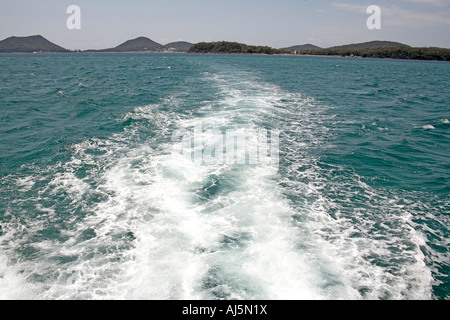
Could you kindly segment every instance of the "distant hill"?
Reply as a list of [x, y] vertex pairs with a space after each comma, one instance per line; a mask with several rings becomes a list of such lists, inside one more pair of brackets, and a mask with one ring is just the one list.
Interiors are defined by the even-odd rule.
[[285, 48], [281, 49], [283, 50], [290, 51], [294, 51], [311, 50], [317, 50], [322, 49], [322, 48], [312, 44], [306, 44], [302, 45], [297, 45]]
[[104, 52], [158, 52], [163, 51], [165, 47], [161, 44], [157, 43], [150, 39], [145, 37], [140, 37], [135, 39], [129, 40], [125, 42], [114, 48], [99, 50], [97, 51]]
[[44, 52], [68, 52], [68, 50], [57, 45], [49, 41], [40, 35], [34, 35], [36, 36], [20, 37], [10, 37], [0, 42], [0, 53], [21, 53]]
[[450, 61], [450, 49], [438, 48], [411, 47], [403, 43], [386, 41], [370, 41], [372, 42], [359, 43], [333, 47], [325, 49], [303, 50], [298, 50], [298, 54], [319, 55], [349, 57], [373, 58], [390, 59], [404, 59], [425, 60]]
[[[98, 50], [87, 50], [83, 52], [165, 52], [210, 53], [255, 54], [281, 54], [320, 55], [344, 57], [377, 58], [427, 60], [450, 61], [450, 49], [442, 48], [411, 47], [403, 43], [388, 41], [374, 41], [337, 46], [325, 49], [319, 47], [312, 44], [297, 45], [282, 49], [276, 49], [266, 46], [255, 46], [242, 43], [222, 41], [216, 42], [203, 42], [195, 44], [182, 41], [168, 43], [164, 46], [146, 37], [140, 37], [125, 42], [114, 48]], [[0, 53], [68, 52], [70, 51], [49, 41], [40, 35], [35, 35], [26, 37], [10, 37], [4, 40], [0, 41]]]
[[408, 45], [401, 43], [397, 42], [385, 41], [372, 41], [370, 42], [358, 43], [345, 45], [337, 46], [332, 47], [327, 49], [338, 49], [336, 50], [343, 49], [372, 49], [377, 48], [398, 47], [409, 47]]
[[220, 41], [218, 42], [203, 42], [195, 44], [189, 49], [188, 53], [217, 53], [240, 54], [280, 54], [285, 52], [279, 49], [275, 49], [267, 46], [258, 46], [248, 45], [243, 43], [224, 41]]
[[187, 42], [183, 41], [180, 41], [176, 42], [172, 42], [165, 45], [165, 49], [169, 50], [173, 49], [176, 52], [187, 52], [193, 45], [194, 44]]

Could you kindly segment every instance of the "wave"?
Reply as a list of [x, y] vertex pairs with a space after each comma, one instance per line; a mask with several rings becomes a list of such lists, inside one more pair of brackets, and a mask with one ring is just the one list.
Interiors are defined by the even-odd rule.
[[[15, 201], [17, 215], [10, 214], [4, 225], [5, 235], [1, 239], [3, 260], [0, 271], [3, 275], [0, 297], [29, 296], [46, 299], [375, 299], [430, 298], [432, 277], [420, 248], [427, 244], [413, 226], [410, 210], [415, 204], [402, 198], [375, 190], [346, 168], [324, 163], [318, 153], [329, 144], [328, 119], [333, 116], [329, 108], [301, 94], [287, 92], [242, 70], [228, 70], [202, 74], [202, 84], [214, 93], [216, 99], [199, 101], [196, 107], [182, 97], [172, 96], [158, 104], [138, 107], [123, 116], [125, 129], [105, 139], [90, 139], [71, 147], [72, 160], [46, 168], [39, 168], [29, 177], [8, 176], [20, 193]], [[183, 142], [171, 139], [175, 129], [190, 135], [199, 125], [205, 130], [280, 129], [280, 167], [270, 163], [243, 165], [217, 162], [209, 165], [194, 161], [179, 152]], [[31, 217], [20, 213], [31, 209], [37, 213]], [[246, 145], [237, 147], [236, 152], [246, 152]], [[24, 201], [26, 194], [34, 197]], [[195, 89], [186, 87], [188, 93]]]

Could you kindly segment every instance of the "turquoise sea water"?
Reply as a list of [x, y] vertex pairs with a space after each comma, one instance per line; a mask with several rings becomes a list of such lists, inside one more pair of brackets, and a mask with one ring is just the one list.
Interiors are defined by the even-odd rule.
[[[315, 57], [163, 54], [35, 54], [31, 55], [0, 55], [0, 298], [7, 299], [449, 299], [450, 129], [450, 63]], [[279, 163], [244, 165], [194, 162], [178, 152], [181, 142], [173, 137], [174, 131], [189, 132], [200, 125], [206, 130], [279, 130]]]

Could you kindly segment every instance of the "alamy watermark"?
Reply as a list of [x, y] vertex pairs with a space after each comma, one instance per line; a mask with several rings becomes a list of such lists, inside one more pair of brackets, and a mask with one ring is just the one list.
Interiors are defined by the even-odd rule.
[[[81, 30], [81, 8], [77, 5], [70, 5], [65, 12], [70, 15], [66, 21], [66, 25], [69, 30]], [[377, 30], [381, 29], [381, 8], [377, 5], [370, 5], [365, 12], [370, 15], [366, 22], [366, 25], [369, 30]]]
[[371, 14], [366, 23], [368, 29], [371, 30], [377, 30], [381, 29], [381, 9], [379, 6], [375, 5], [371, 5], [366, 9], [367, 14]]
[[187, 158], [198, 164], [207, 165], [269, 165], [278, 169], [279, 163], [279, 142], [280, 130], [274, 130], [269, 131], [265, 129], [237, 129], [221, 131], [217, 129], [208, 129], [204, 130], [203, 124], [198, 124], [191, 130], [178, 130], [172, 133], [172, 142], [178, 142], [178, 152]]
[[79, 6], [75, 5], [71, 5], [66, 9], [67, 14], [71, 15], [67, 18], [66, 25], [69, 30], [80, 30], [81, 28], [81, 10]]

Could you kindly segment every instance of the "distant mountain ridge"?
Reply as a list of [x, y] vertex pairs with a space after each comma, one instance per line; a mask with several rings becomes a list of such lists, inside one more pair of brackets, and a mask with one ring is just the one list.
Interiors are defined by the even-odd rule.
[[[337, 46], [326, 49], [321, 48], [312, 44], [292, 46], [284, 49], [276, 49], [266, 46], [253, 46], [235, 42], [229, 42], [223, 41], [206, 43], [204, 42], [193, 44], [183, 41], [172, 42], [166, 45], [160, 44], [146, 37], [141, 37], [124, 42], [114, 48], [98, 50], [88, 50], [82, 51], [78, 50], [77, 52], [177, 52], [200, 53], [225, 53], [258, 54], [279, 54], [322, 55], [348, 57], [403, 59], [427, 60], [450, 61], [450, 49], [445, 48], [427, 47], [411, 47], [403, 43], [388, 41], [374, 41]], [[74, 52], [66, 49], [49, 41], [40, 35], [25, 37], [10, 37], [0, 41], [0, 53], [18, 53], [53, 52], [57, 53]]]
[[[398, 47], [411, 47], [403, 43], [388, 41], [380, 41], [376, 40], [378, 41], [373, 41], [361, 43], [356, 43], [337, 46], [330, 47], [326, 49], [340, 50], [341, 49], [373, 49], [377, 48]], [[302, 45], [297, 45], [281, 49], [283, 50], [290, 51], [318, 50], [325, 49], [312, 44], [306, 44]]]
[[99, 50], [95, 50], [101, 52], [156, 52], [164, 50], [164, 46], [148, 38], [144, 37], [138, 37], [138, 38], [130, 40], [123, 43], [114, 48], [105, 49]]
[[312, 44], [306, 44], [302, 45], [295, 45], [290, 47], [284, 48], [282, 48], [282, 50], [291, 51], [311, 50], [315, 50], [322, 49], [322, 48]]
[[402, 43], [389, 41], [369, 41], [371, 42], [358, 43], [350, 44], [346, 45], [336, 46], [328, 48], [329, 49], [371, 49], [378, 48], [399, 47], [409, 47], [411, 46]]
[[164, 47], [168, 50], [174, 49], [177, 52], [187, 52], [194, 44], [188, 42], [182, 41], [178, 41], [176, 42], [172, 42], [165, 45]]
[[35, 36], [21, 37], [10, 37], [4, 40], [0, 41], [0, 53], [22, 53], [45, 52], [67, 52], [70, 51], [49, 41], [40, 35], [33, 35]]
[[418, 47], [411, 47], [403, 43], [387, 41], [370, 41], [372, 42], [359, 43], [337, 46], [326, 49], [300, 50], [295, 52], [288, 52], [293, 54], [308, 55], [337, 56], [342, 57], [365, 58], [396, 59], [421, 60], [450, 61], [450, 49], [440, 48]]
[[[172, 42], [165, 45], [156, 42], [146, 37], [139, 37], [127, 41], [113, 48], [102, 49], [98, 50], [85, 50], [92, 52], [161, 52], [165, 51], [186, 52], [190, 50], [194, 44], [183, 41]], [[68, 52], [70, 51], [49, 41], [40, 35], [25, 37], [10, 37], [0, 42], [0, 52], [4, 53], [25, 52]], [[386, 47], [411, 47], [403, 43], [388, 41], [369, 41], [371, 42], [358, 43], [336, 46], [328, 48], [333, 50], [348, 49], [370, 49]], [[324, 50], [320, 47], [309, 43], [308, 44], [296, 45], [280, 49], [280, 50], [295, 51]]]
[[[70, 52], [70, 51], [49, 41], [40, 35], [33, 35], [35, 36], [21, 37], [17, 37], [13, 36], [0, 41], [0, 53], [22, 53], [45, 52]], [[187, 52], [193, 45], [192, 43], [181, 41], [173, 42], [163, 45], [152, 40], [146, 37], [139, 37], [127, 41], [113, 48], [102, 49], [98, 50], [84, 50], [88, 52], [162, 52], [166, 51], [183, 52]]]
[[172, 42], [166, 45], [163, 45], [152, 40], [146, 37], [138, 37], [138, 38], [127, 41], [113, 48], [97, 50], [91, 50], [89, 51], [106, 52], [162, 52], [166, 51], [181, 52], [187, 52], [194, 44], [184, 41]]

